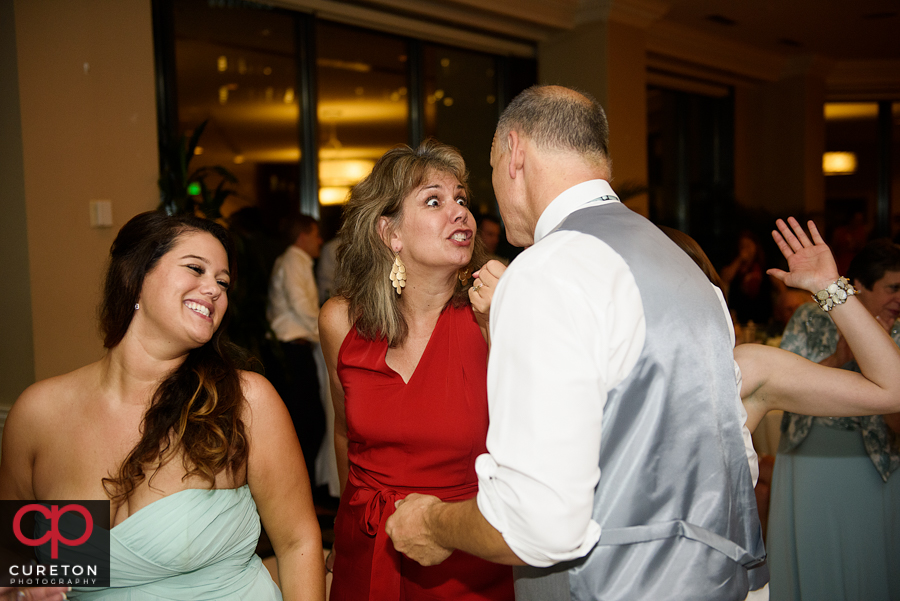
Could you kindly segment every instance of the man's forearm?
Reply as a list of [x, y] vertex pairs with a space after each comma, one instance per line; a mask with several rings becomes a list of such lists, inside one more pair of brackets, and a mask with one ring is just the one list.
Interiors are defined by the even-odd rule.
[[479, 510], [475, 498], [461, 502], [448, 502], [437, 504], [431, 507], [427, 514], [428, 529], [432, 532], [438, 544], [448, 549], [458, 549], [495, 563], [510, 565], [526, 565], [509, 547], [501, 535], [483, 516]]

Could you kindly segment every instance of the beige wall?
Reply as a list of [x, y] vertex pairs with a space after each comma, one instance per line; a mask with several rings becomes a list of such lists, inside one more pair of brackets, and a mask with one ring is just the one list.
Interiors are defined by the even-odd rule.
[[26, 222], [25, 191], [22, 154], [22, 142], [16, 57], [13, 0], [0, 0], [0, 81], [5, 82], [0, 88], [0, 194], [0, 258], [0, 287], [0, 374], [0, 407], [8, 407], [25, 387], [34, 381], [34, 356]]
[[[110, 245], [119, 227], [134, 214], [154, 208], [158, 197], [156, 182], [158, 167], [152, 33], [150, 0], [95, 0], [76, 2], [61, 0], [14, 0], [21, 116], [22, 148], [34, 354], [34, 375], [38, 379], [64, 373], [99, 358], [103, 351], [97, 332], [96, 315], [102, 271]], [[89, 220], [89, 202], [93, 199], [112, 200], [114, 227], [92, 230]]]

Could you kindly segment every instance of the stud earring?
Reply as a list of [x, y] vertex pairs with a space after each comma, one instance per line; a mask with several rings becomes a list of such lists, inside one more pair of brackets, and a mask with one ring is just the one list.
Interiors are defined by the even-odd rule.
[[402, 293], [402, 288], [406, 286], [406, 268], [399, 256], [399, 252], [395, 252], [395, 256], [390, 275], [390, 281], [399, 297]]
[[135, 310], [139, 310], [140, 306], [139, 303], [135, 303], [134, 308]]

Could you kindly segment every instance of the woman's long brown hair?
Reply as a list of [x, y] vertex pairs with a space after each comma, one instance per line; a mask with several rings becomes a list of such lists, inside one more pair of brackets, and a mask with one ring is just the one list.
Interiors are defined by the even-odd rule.
[[[142, 420], [140, 440], [129, 453], [116, 474], [102, 480], [112, 501], [119, 503], [127, 499], [146, 476], [145, 470], [155, 470], [181, 451], [185, 478], [198, 475], [213, 488], [217, 474], [224, 469], [236, 474], [245, 465], [249, 450], [244, 423], [241, 418], [244, 403], [238, 361], [241, 356], [240, 349], [228, 341], [225, 334], [227, 314], [209, 342], [190, 351], [182, 364], [160, 383]], [[122, 227], [111, 248], [110, 261], [106, 276], [100, 318], [105, 348], [110, 349], [120, 343], [130, 325], [145, 277], [184, 233], [205, 232], [215, 237], [225, 248], [233, 278], [235, 274], [233, 244], [227, 231], [215, 222], [191, 216], [171, 216], [155, 211], [137, 215]]]

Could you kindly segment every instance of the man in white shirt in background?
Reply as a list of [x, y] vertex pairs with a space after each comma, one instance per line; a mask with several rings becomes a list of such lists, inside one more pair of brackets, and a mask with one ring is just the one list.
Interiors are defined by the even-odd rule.
[[318, 323], [319, 301], [313, 268], [315, 260], [319, 255], [322, 244], [317, 220], [307, 215], [296, 215], [288, 219], [286, 229], [291, 246], [275, 261], [270, 281], [267, 317], [272, 330], [279, 341], [283, 354], [283, 366], [268, 366], [270, 378], [284, 401], [291, 415], [302, 448], [311, 482], [315, 477], [315, 460], [325, 433], [325, 416], [320, 398], [320, 387], [314, 355], [315, 346], [319, 344]]
[[673, 600], [738, 601], [768, 580], [760, 567], [765, 555], [742, 433], [743, 422], [733, 369], [730, 323], [705, 275], [655, 226], [623, 205], [610, 187], [609, 132], [602, 106], [582, 94], [557, 86], [536, 86], [520, 94], [502, 114], [491, 148], [492, 181], [511, 244], [526, 247], [497, 283], [487, 273], [475, 283], [496, 288], [490, 312], [491, 356], [488, 369], [489, 427], [486, 453], [478, 458], [479, 493], [474, 500], [447, 504], [429, 495], [411, 495], [400, 502], [385, 526], [397, 549], [425, 566], [441, 562], [455, 549], [514, 567], [517, 601], [596, 600], [614, 601]]

